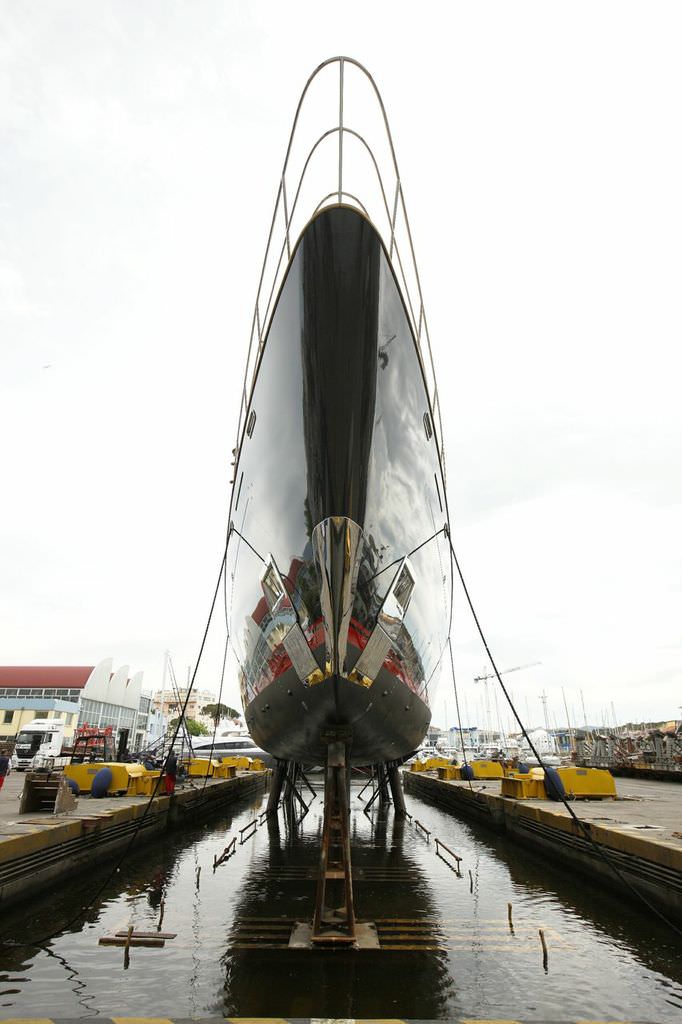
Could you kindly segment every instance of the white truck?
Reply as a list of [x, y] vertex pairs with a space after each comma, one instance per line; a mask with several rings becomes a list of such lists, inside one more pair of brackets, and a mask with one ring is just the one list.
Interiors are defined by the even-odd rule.
[[57, 719], [36, 719], [25, 724], [18, 734], [12, 761], [12, 768], [19, 771], [32, 770], [49, 770], [58, 769], [69, 763], [69, 755], [62, 753], [64, 742], [64, 721]]

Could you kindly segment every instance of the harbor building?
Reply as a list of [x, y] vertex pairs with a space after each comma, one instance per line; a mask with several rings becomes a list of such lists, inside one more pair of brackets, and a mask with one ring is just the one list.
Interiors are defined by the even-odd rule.
[[140, 701], [134, 740], [132, 750], [136, 751], [144, 749], [150, 746], [162, 737], [166, 732], [168, 719], [161, 711], [152, 706], [153, 696], [148, 693], [142, 693]]
[[[166, 718], [168, 722], [177, 717], [185, 704], [188, 692], [187, 687], [173, 690], [166, 689], [156, 692], [152, 698], [153, 708]], [[217, 699], [215, 692], [199, 691], [192, 689], [185, 713], [186, 717], [194, 720], [204, 725], [207, 729], [212, 730], [215, 723], [211, 717], [202, 713], [202, 708], [216, 703]]]
[[113, 659], [107, 658], [95, 666], [0, 666], [0, 741], [12, 747], [18, 734], [26, 722], [42, 718], [63, 720], [65, 740], [71, 739], [77, 726], [103, 727], [112, 726], [117, 744], [131, 747], [136, 737], [137, 721], [140, 709], [143, 672], [137, 672], [131, 677], [128, 665], [113, 671]]

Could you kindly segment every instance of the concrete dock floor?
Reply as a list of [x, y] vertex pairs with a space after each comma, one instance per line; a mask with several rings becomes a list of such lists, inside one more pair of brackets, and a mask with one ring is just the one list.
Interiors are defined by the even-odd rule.
[[[582, 800], [571, 801], [571, 805], [577, 816], [583, 820], [615, 829], [631, 831], [635, 834], [640, 833], [655, 841], [670, 843], [682, 849], [682, 785], [672, 782], [619, 778], [615, 780], [618, 799]], [[515, 802], [544, 809], [565, 817], [570, 815], [561, 802], [534, 799]], [[500, 796], [501, 780], [482, 781], [472, 781], [473, 790]], [[445, 784], [469, 789], [467, 782], [455, 781]]]
[[[66, 815], [56, 816], [50, 811], [32, 811], [24, 815], [19, 815], [19, 804], [26, 774], [14, 771], [7, 777], [0, 793], [0, 839], [9, 834], [19, 834], [29, 825], [34, 829], [36, 821], [48, 827], [52, 824], [79, 818], [90, 818], [130, 806], [144, 806], [150, 797], [142, 795], [127, 797], [108, 797], [95, 799], [86, 795], [79, 796], [77, 809]], [[194, 778], [191, 784], [179, 784], [176, 788], [177, 793], [186, 792], [193, 788], [197, 791], [204, 786], [204, 779]], [[208, 779], [207, 788], [218, 785], [225, 780], [214, 780]], [[163, 780], [156, 797], [161, 797], [165, 794]]]

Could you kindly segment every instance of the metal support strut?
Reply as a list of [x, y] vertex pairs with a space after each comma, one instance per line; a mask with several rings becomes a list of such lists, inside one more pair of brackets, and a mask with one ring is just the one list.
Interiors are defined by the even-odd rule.
[[270, 815], [276, 814], [280, 799], [283, 785], [286, 777], [287, 769], [287, 762], [278, 760], [275, 768], [273, 772], [267, 806], [267, 814]]
[[406, 815], [406, 811], [403, 788], [397, 764], [387, 766], [388, 777], [394, 804], [395, 816], [404, 818]]
[[[328, 745], [324, 800], [324, 820], [316, 901], [312, 932], [312, 943], [322, 945], [355, 945], [357, 940], [353, 898], [349, 824], [348, 783], [349, 771], [346, 761], [346, 747], [344, 741], [332, 740]], [[331, 905], [330, 892], [335, 888], [340, 898], [335, 906]]]
[[377, 764], [372, 767], [372, 795], [366, 802], [364, 813], [368, 815], [377, 798], [380, 806], [385, 809], [390, 803], [388, 771], [385, 764]]

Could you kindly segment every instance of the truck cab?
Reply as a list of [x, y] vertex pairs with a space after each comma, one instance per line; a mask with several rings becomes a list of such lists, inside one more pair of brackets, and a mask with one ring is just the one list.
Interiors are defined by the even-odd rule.
[[25, 724], [21, 729], [17, 737], [13, 759], [13, 767], [20, 772], [33, 768], [51, 767], [54, 763], [54, 759], [61, 756], [64, 737], [64, 722], [58, 719], [37, 719]]

